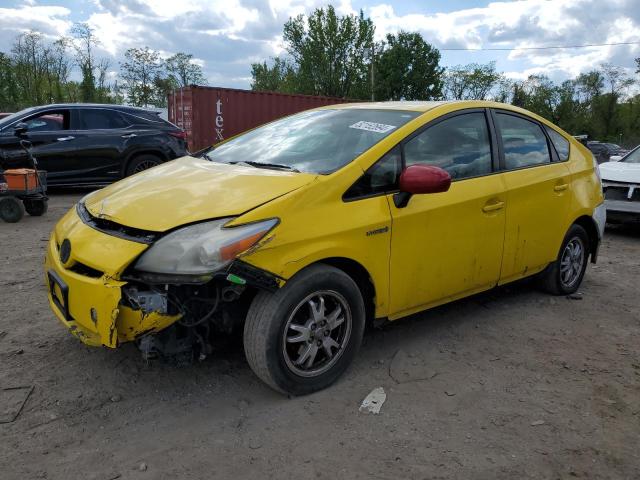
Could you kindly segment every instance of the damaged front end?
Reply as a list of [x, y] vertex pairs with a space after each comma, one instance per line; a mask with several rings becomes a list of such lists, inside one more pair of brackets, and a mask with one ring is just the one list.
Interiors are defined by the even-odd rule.
[[254, 295], [258, 289], [274, 290], [278, 288], [278, 279], [273, 276], [236, 259], [230, 267], [216, 274], [204, 284], [150, 284], [135, 276], [127, 276], [128, 283], [122, 288], [121, 321], [118, 325], [119, 339], [123, 341], [135, 341], [145, 359], [160, 357], [173, 359], [179, 362], [202, 360], [212, 353], [219, 339], [226, 339], [241, 328]]
[[224, 228], [229, 219], [190, 225], [165, 234], [153, 234], [119, 226], [90, 215], [80, 204], [60, 221], [50, 239], [45, 262], [45, 274], [51, 308], [62, 323], [86, 345], [115, 348], [125, 342], [136, 342], [146, 359], [161, 356], [187, 360], [208, 357], [219, 334], [232, 332], [243, 323], [250, 303], [257, 289], [277, 289], [281, 280], [240, 260], [237, 255], [255, 246], [278, 222], [273, 220], [238, 227]]

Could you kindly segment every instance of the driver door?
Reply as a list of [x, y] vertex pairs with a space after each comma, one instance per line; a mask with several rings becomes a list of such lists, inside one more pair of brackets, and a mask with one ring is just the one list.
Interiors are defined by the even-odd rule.
[[485, 109], [462, 111], [435, 121], [403, 142], [403, 167], [417, 164], [438, 166], [448, 171], [452, 178], [451, 189], [443, 193], [413, 195], [405, 207], [395, 206], [393, 193], [388, 196], [392, 219], [392, 231], [390, 273], [390, 319], [396, 318], [490, 288], [497, 284], [500, 274], [504, 239], [506, 194], [502, 176], [497, 173], [497, 155], [493, 153], [490, 130]]

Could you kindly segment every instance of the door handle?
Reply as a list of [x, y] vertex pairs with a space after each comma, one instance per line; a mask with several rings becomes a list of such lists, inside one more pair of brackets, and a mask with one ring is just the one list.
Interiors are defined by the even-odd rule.
[[133, 138], [137, 136], [135, 133], [134, 133], [130, 133], [132, 134], [126, 134], [121, 136], [121, 138], [126, 138], [124, 139]]
[[504, 206], [504, 202], [500, 201], [497, 202], [489, 204], [486, 204], [482, 209], [482, 211], [486, 213], [499, 210], [503, 208]]
[[568, 184], [562, 184], [554, 186], [554, 191], [556, 192], [560, 192], [565, 190], [568, 188]]
[[57, 141], [61, 141], [60, 142], [72, 140], [76, 137], [72, 136], [68, 136], [66, 137], [61, 137], [57, 138]]

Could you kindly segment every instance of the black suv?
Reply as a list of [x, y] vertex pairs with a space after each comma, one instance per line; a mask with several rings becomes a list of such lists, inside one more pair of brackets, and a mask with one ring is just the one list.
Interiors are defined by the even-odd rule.
[[610, 157], [614, 155], [624, 156], [628, 151], [615, 144], [595, 141], [587, 142], [587, 148], [592, 152], [599, 163], [601, 163], [609, 161]]
[[160, 118], [158, 112], [134, 107], [97, 104], [60, 104], [28, 108], [0, 120], [0, 167], [5, 169], [28, 166], [28, 160], [14, 129], [19, 125], [27, 128], [26, 137], [33, 145], [33, 154], [37, 159], [39, 168], [48, 172], [48, 185], [103, 185], [161, 163], [187, 154], [185, 132], [176, 126]]

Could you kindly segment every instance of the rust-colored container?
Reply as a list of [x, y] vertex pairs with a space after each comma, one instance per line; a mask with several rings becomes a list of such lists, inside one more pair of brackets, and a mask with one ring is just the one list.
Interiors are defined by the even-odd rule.
[[3, 173], [9, 190], [26, 191], [35, 189], [37, 186], [37, 178], [36, 171], [32, 169], [20, 168], [22, 169], [15, 169], [5, 170]]
[[170, 121], [186, 131], [190, 151], [194, 152], [201, 149], [260, 125], [290, 114], [322, 106], [348, 102], [341, 98], [276, 93], [214, 87], [188, 86], [175, 91], [168, 96], [168, 117]]

